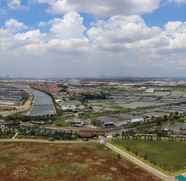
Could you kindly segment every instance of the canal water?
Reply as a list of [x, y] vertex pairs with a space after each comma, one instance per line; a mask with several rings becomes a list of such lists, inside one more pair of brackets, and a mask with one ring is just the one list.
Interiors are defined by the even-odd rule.
[[180, 175], [179, 175], [175, 177], [177, 181], [186, 181], [186, 176]]
[[33, 97], [33, 102], [31, 110], [27, 113], [27, 115], [32, 116], [39, 116], [55, 114], [55, 107], [53, 103], [52, 98], [47, 94], [43, 92], [36, 90], [32, 90], [32, 92], [34, 99]]

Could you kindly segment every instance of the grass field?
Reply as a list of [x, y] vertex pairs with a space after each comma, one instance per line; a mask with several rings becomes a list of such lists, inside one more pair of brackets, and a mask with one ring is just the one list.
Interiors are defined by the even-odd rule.
[[186, 143], [184, 142], [170, 142], [166, 141], [156, 142], [147, 142], [143, 140], [124, 140], [122, 141], [121, 139], [116, 141], [112, 141], [112, 143], [127, 150], [127, 151], [132, 152], [137, 156], [149, 161], [153, 164], [161, 168], [166, 171], [170, 172], [171, 173], [175, 173], [186, 169]]
[[101, 145], [91, 143], [71, 144], [53, 144], [21, 143], [1, 143], [0, 146], [1, 153], [0, 156], [0, 180], [3, 181], [113, 181], [160, 181], [158, 179], [129, 162], [125, 160], [117, 158], [117, 156], [107, 148]]

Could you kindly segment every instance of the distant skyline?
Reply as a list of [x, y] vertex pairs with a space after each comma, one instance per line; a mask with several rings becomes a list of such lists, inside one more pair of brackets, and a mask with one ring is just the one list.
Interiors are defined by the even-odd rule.
[[168, 77], [186, 77], [186, 0], [84, 0], [0, 0], [0, 76], [23, 77], [31, 77], [40, 78], [57, 77], [61, 78], [66, 77]]

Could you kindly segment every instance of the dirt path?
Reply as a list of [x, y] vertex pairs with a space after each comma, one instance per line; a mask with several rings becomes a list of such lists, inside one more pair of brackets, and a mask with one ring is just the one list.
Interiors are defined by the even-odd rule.
[[11, 143], [18, 142], [25, 142], [30, 143], [28, 142], [37, 143], [47, 143], [58, 144], [62, 144], [66, 143], [69, 144], [74, 144], [72, 143], [76, 144], [80, 143], [78, 144], [85, 143], [97, 143], [97, 142], [96, 140], [90, 141], [73, 140], [71, 141], [67, 140], [69, 141], [53, 141], [38, 139], [0, 139], [0, 143], [5, 143], [5, 142], [9, 143], [13, 142]]

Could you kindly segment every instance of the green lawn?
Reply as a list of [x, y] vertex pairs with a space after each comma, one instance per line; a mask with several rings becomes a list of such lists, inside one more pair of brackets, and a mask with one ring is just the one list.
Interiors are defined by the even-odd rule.
[[135, 155], [144, 159], [161, 168], [162, 169], [171, 173], [175, 173], [186, 169], [186, 142], [170, 142], [166, 141], [156, 142], [146, 142], [143, 140], [127, 140], [115, 139], [111, 142], [115, 145], [125, 149], [130, 152], [134, 153]]

